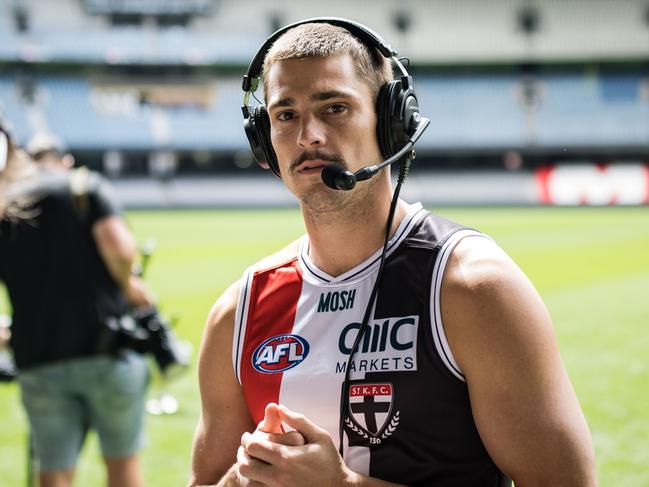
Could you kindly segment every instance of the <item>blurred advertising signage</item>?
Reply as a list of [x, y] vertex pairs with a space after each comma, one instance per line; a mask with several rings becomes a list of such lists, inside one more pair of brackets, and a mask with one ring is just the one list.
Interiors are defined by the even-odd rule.
[[84, 0], [85, 7], [88, 12], [94, 14], [106, 14], [123, 13], [155, 15], [160, 14], [176, 14], [205, 15], [211, 13], [215, 6], [216, 0]]
[[540, 202], [544, 204], [565, 205], [638, 205], [649, 204], [649, 165], [638, 162], [620, 162], [605, 164], [588, 164], [573, 162], [538, 169], [535, 174]]

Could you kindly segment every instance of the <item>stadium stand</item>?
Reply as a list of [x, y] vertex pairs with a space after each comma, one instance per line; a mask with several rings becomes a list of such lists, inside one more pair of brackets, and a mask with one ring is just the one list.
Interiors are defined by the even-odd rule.
[[[646, 21], [647, 2], [643, 0], [526, 0], [503, 0], [488, 2], [480, 0], [410, 0], [406, 3], [389, 0], [374, 0], [371, 8], [341, 0], [331, 0], [325, 3], [288, 0], [262, 1], [207, 0], [196, 2], [155, 0], [124, 2], [60, 0], [45, 2], [37, 0], [3, 0], [0, 4], [3, 14], [0, 21], [0, 59], [10, 59], [93, 62], [187, 63], [192, 64], [239, 63], [253, 54], [261, 41], [278, 25], [308, 17], [336, 14], [358, 19], [372, 26], [418, 63], [437, 63], [514, 62], [560, 60], [599, 60], [645, 58], [649, 37]], [[24, 13], [24, 29], [18, 29], [17, 10]], [[527, 31], [523, 24], [532, 25]]]
[[[611, 74], [596, 76], [573, 73], [537, 75], [538, 102], [528, 108], [524, 100], [522, 78], [514, 74], [468, 75], [457, 74], [417, 76], [417, 87], [422, 110], [433, 119], [434, 129], [427, 132], [420, 143], [420, 150], [436, 151], [463, 148], [522, 148], [529, 144], [543, 147], [570, 146], [642, 146], [649, 143], [649, 101], [645, 95], [647, 79], [638, 74]], [[19, 139], [30, 134], [29, 112], [41, 112], [49, 128], [57, 132], [71, 148], [80, 150], [112, 148], [145, 150], [154, 147], [166, 147], [178, 150], [202, 149], [228, 152], [246, 149], [247, 142], [238, 124], [241, 97], [238, 77], [214, 77], [203, 83], [209, 99], [204, 105], [188, 104], [176, 106], [142, 100], [146, 90], [133, 82], [115, 83], [99, 82], [83, 77], [62, 77], [46, 76], [33, 78], [31, 84], [36, 93], [31, 104], [20, 103], [22, 79], [0, 76], [0, 96], [16, 125]], [[169, 89], [169, 85], [149, 81], [149, 88]], [[189, 85], [178, 84], [179, 89], [190, 90]]]
[[430, 149], [469, 148], [518, 147], [525, 145], [525, 122], [522, 107], [517, 98], [518, 80], [515, 75], [447, 75], [445, 76], [421, 76], [417, 78], [417, 88], [422, 112], [428, 114], [433, 121], [433, 129], [424, 134], [420, 147]]
[[540, 80], [543, 98], [538, 108], [538, 129], [536, 142], [541, 145], [568, 146], [628, 146], [647, 147], [649, 143], [649, 105], [646, 94], [648, 78], [638, 74], [605, 74], [597, 76], [584, 75], [571, 77], [556, 75], [542, 76]]
[[0, 0], [0, 103], [13, 123], [18, 140], [24, 142], [36, 131], [57, 133], [81, 162], [114, 175], [173, 175], [215, 174], [241, 166], [256, 172], [240, 123], [240, 77], [259, 45], [273, 30], [289, 22], [318, 15], [338, 15], [363, 21], [409, 56], [422, 109], [434, 121], [418, 145], [418, 168], [497, 170], [506, 167], [528, 170], [558, 161], [613, 161], [619, 159], [645, 161], [649, 156], [649, 0], [503, 0], [488, 2], [481, 0], [375, 0], [369, 9], [364, 3], [332, 0], [325, 3], [290, 0], [139, 0], [127, 1], [97, 0]]

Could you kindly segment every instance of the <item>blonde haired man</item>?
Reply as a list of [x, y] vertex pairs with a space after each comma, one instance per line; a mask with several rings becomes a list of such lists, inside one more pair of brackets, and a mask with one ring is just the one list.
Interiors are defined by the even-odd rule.
[[[351, 173], [385, 159], [382, 96], [386, 59], [343, 26], [315, 20], [292, 28], [276, 39], [266, 56], [263, 72], [271, 148], [265, 148], [284, 184], [299, 200], [307, 236], [255, 265], [217, 301], [207, 321], [200, 357], [201, 416], [195, 436], [191, 485], [249, 486], [381, 486], [390, 485], [499, 487], [511, 485], [588, 487], [596, 485], [592, 447], [586, 423], [560, 359], [550, 319], [536, 291], [513, 261], [488, 237], [426, 212], [421, 206], [397, 199], [376, 301], [371, 301], [381, 267], [381, 253], [393, 192], [388, 169], [349, 191], [336, 191], [323, 183], [322, 173], [335, 163]], [[371, 311], [371, 320], [361, 329], [365, 310]]]

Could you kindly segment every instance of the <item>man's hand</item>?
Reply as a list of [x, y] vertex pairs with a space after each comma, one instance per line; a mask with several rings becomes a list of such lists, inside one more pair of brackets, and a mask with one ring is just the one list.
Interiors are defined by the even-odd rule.
[[[335, 446], [328, 432], [318, 426], [302, 415], [296, 413], [283, 406], [271, 403], [267, 406], [264, 419], [253, 434], [243, 433], [242, 442], [237, 454], [238, 472], [252, 486], [259, 485], [289, 487], [316, 486], [345, 485], [354, 474], [346, 467]], [[282, 421], [295, 430], [287, 433], [282, 432]]]
[[282, 425], [282, 419], [279, 412], [279, 406], [274, 403], [269, 403], [265, 409], [265, 417], [258, 425], [255, 432], [251, 436], [256, 438], [273, 442], [281, 445], [292, 446], [303, 446], [306, 442], [305, 437], [297, 431], [284, 432]]

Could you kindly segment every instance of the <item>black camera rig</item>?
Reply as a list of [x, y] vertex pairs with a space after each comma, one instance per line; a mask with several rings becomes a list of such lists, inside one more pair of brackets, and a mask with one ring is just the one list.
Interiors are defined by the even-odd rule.
[[141, 353], [151, 353], [161, 373], [165, 376], [173, 375], [175, 370], [186, 368], [189, 364], [189, 354], [179, 341], [169, 323], [158, 311], [154, 306], [136, 309], [132, 313], [118, 318], [113, 317], [106, 320], [105, 325], [100, 334], [97, 353], [118, 353], [120, 349], [126, 348]]
[[[128, 314], [119, 318], [113, 317], [106, 320], [100, 334], [97, 353], [118, 353], [120, 349], [127, 348], [142, 353], [148, 353], [152, 354], [161, 373], [166, 378], [176, 374], [174, 372], [186, 369], [190, 362], [190, 350], [180, 342], [173, 331], [170, 322], [161, 315], [155, 306], [136, 308]], [[141, 247], [141, 261], [135, 266], [133, 273], [143, 279], [156, 246], [156, 240], [150, 237]]]

